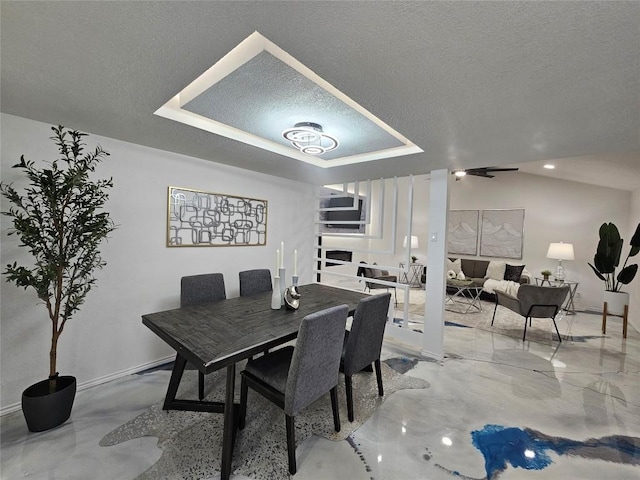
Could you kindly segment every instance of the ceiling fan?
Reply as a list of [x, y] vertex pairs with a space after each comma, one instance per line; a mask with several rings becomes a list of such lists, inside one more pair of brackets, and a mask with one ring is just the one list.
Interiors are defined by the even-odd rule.
[[464, 176], [469, 175], [482, 177], [489, 178], [493, 178], [496, 176], [491, 173], [499, 172], [518, 171], [518, 168], [511, 168], [489, 167], [478, 167], [480, 168], [460, 169], [451, 173], [456, 176], [456, 181], [460, 180]]

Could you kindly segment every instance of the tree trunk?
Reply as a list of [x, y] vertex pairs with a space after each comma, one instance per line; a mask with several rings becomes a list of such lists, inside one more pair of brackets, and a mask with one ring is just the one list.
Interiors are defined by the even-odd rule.
[[50, 355], [50, 363], [49, 386], [49, 392], [53, 394], [56, 390], [56, 384], [58, 373], [56, 370], [57, 356], [57, 345], [59, 334], [54, 327], [54, 331], [52, 335]]

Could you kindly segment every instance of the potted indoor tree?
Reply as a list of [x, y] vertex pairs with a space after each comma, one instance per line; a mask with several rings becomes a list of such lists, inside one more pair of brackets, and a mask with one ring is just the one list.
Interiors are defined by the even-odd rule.
[[86, 134], [60, 126], [53, 126], [53, 139], [61, 157], [38, 168], [33, 161], [26, 161], [23, 155], [14, 167], [22, 170], [28, 179], [28, 185], [21, 194], [10, 184], [0, 183], [0, 192], [12, 205], [4, 214], [12, 218], [13, 229], [7, 235], [15, 234], [33, 257], [33, 262], [22, 266], [15, 262], [6, 266], [4, 273], [8, 282], [14, 282], [18, 287], [33, 288], [47, 311], [51, 336], [49, 359], [49, 378], [28, 387], [22, 394], [22, 406], [29, 431], [42, 431], [58, 426], [69, 418], [76, 390], [76, 379], [71, 376], [59, 376], [57, 370], [58, 341], [68, 322], [79, 309], [95, 282], [94, 271], [105, 266], [99, 251], [100, 244], [115, 227], [108, 213], [102, 210], [108, 198], [108, 191], [113, 185], [112, 179], [92, 180], [90, 176], [98, 165], [109, 154], [99, 146], [85, 154], [83, 139]]
[[638, 264], [628, 264], [629, 258], [637, 255], [640, 251], [640, 223], [637, 227], [629, 243], [631, 248], [619, 272], [615, 271], [619, 266], [622, 255], [623, 241], [616, 226], [612, 223], [603, 223], [599, 230], [599, 240], [593, 264], [589, 264], [598, 278], [602, 280], [605, 284], [604, 300], [607, 304], [607, 309], [610, 313], [619, 315], [623, 313], [625, 305], [629, 305], [629, 293], [621, 291], [622, 286], [630, 283], [634, 278], [638, 270]]

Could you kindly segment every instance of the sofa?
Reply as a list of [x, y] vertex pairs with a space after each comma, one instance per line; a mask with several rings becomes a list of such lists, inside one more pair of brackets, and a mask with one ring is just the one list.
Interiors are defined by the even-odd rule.
[[459, 272], [463, 273], [465, 279], [473, 281], [473, 285], [483, 287], [481, 298], [492, 301], [496, 299], [493, 291], [496, 287], [504, 289], [505, 283], [510, 281], [519, 284], [528, 284], [532, 283], [532, 278], [531, 273], [526, 270], [525, 266], [516, 261], [500, 260], [488, 260], [457, 258], [451, 258], [447, 260], [447, 272], [450, 277], [452, 272], [456, 273], [456, 278], [460, 278]]

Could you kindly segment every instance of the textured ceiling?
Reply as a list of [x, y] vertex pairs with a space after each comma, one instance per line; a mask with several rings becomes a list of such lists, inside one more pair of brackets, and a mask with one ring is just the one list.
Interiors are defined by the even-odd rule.
[[[424, 173], [434, 169], [516, 164], [552, 159], [596, 159], [613, 169], [625, 164], [638, 181], [640, 160], [640, 2], [349, 2], [193, 2], [56, 2], [2, 1], [0, 8], [1, 108], [3, 112], [200, 158], [316, 184]], [[153, 115], [156, 110], [256, 30], [424, 150], [422, 153], [329, 169], [323, 169]], [[610, 160], [624, 155], [626, 162]]]

